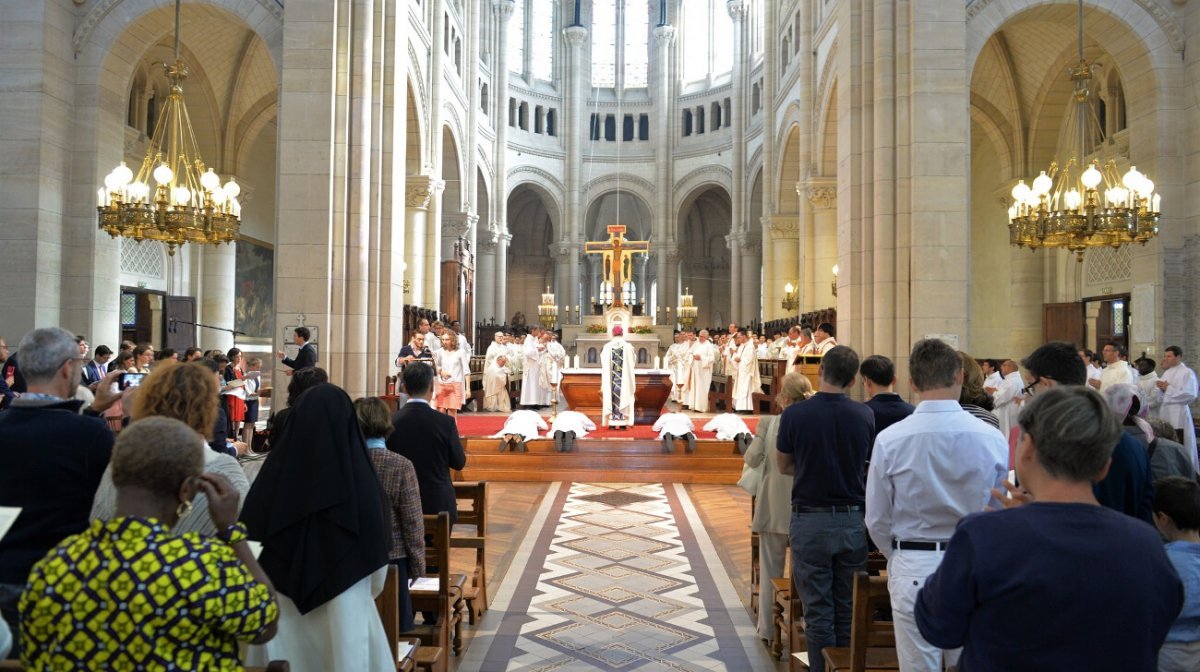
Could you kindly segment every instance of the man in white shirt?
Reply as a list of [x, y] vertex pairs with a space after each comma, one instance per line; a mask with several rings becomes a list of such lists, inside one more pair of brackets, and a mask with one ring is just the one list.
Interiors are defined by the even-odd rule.
[[500, 438], [499, 452], [504, 452], [506, 448], [516, 451], [527, 452], [525, 442], [539, 437], [538, 430], [547, 430], [548, 426], [545, 421], [537, 412], [530, 410], [517, 410], [510, 415], [499, 432], [489, 438]]
[[431, 355], [442, 348], [441, 339], [441, 334], [444, 329], [444, 327], [440, 321], [436, 321], [431, 325], [427, 319], [422, 319], [419, 323], [419, 330], [425, 336], [424, 341]]
[[985, 376], [984, 387], [989, 394], [994, 396], [1003, 381], [1003, 377], [999, 370], [999, 363], [993, 359], [983, 359], [978, 361]]
[[463, 331], [459, 320], [453, 320], [450, 325], [450, 329], [457, 335], [459, 350], [468, 354], [468, 358], [472, 353], [472, 347]]
[[663, 453], [671, 453], [675, 439], [684, 439], [687, 453], [694, 453], [695, 447], [694, 425], [690, 417], [682, 413], [665, 413], [660, 416], [653, 426], [653, 430], [658, 432], [663, 445]]
[[1101, 353], [1106, 366], [1102, 371], [1098, 380], [1094, 380], [1089, 377], [1088, 384], [1103, 393], [1107, 388], [1117, 384], [1137, 384], [1137, 375], [1133, 368], [1123, 359], [1125, 355], [1124, 348], [1117, 343], [1111, 342], [1104, 345]]
[[567, 410], [558, 412], [547, 434], [548, 437], [553, 437], [555, 441], [555, 451], [560, 452], [571, 452], [574, 448], [576, 439], [584, 437], [591, 431], [596, 430], [596, 425], [588, 416], [576, 411]]
[[1017, 365], [1013, 360], [1006, 360], [1001, 364], [1000, 371], [1003, 376], [1002, 383], [993, 397], [994, 411], [998, 418], [1001, 432], [1007, 440], [1012, 428], [1017, 424], [1024, 383]]
[[719, 356], [716, 346], [709, 340], [709, 331], [701, 330], [697, 341], [691, 350], [691, 360], [690, 374], [683, 390], [683, 405], [696, 412], [707, 412], [714, 363]]
[[539, 407], [549, 405], [550, 401], [550, 393], [539, 385], [541, 361], [545, 348], [540, 339], [542, 328], [534, 325], [523, 341], [522, 352], [524, 362], [521, 388], [520, 405], [525, 406]]
[[1096, 385], [1093, 381], [1100, 381], [1102, 370], [1095, 364], [1095, 353], [1089, 349], [1079, 349], [1079, 354], [1086, 367], [1087, 373], [1087, 384], [1095, 389]]
[[737, 346], [734, 351], [732, 365], [735, 372], [733, 391], [733, 402], [734, 410], [740, 412], [752, 412], [754, 408], [753, 394], [761, 392], [761, 382], [756, 349], [753, 339], [747, 336], [746, 332], [741, 332], [736, 335]]
[[[883, 431], [876, 437], [867, 478], [865, 524], [874, 543], [888, 557], [888, 579], [899, 663], [904, 672], [942, 672], [943, 651], [925, 641], [916, 625], [914, 613], [916, 597], [927, 576], [936, 570], [961, 517], [981, 511], [989, 504], [1000, 509], [1000, 503], [992, 498], [990, 488], [999, 487], [1007, 474], [1008, 442], [985, 423], [963, 410], [958, 402], [964, 375], [958, 352], [940, 339], [925, 339], [914, 345], [909, 359], [911, 386], [921, 399], [914, 413]], [[946, 651], [946, 665], [956, 664], [958, 651]]]
[[1198, 391], [1196, 373], [1182, 362], [1182, 348], [1173, 345], [1166, 348], [1163, 357], [1164, 371], [1156, 386], [1164, 393], [1159, 416], [1166, 420], [1182, 434], [1180, 441], [1196, 466], [1197, 462], [1197, 444], [1190, 406], [1197, 398]]
[[814, 341], [813, 354], [823, 356], [830, 350], [837, 345], [835, 335], [835, 329], [832, 324], [827, 322], [821, 323], [813, 333]]
[[1159, 377], [1156, 371], [1157, 364], [1155, 360], [1146, 357], [1142, 357], [1134, 361], [1134, 365], [1139, 375], [1137, 384], [1142, 400], [1143, 407], [1147, 409], [1149, 416], [1157, 418], [1160, 414], [1160, 410], [1163, 399], [1163, 391], [1159, 389], [1157, 384]]

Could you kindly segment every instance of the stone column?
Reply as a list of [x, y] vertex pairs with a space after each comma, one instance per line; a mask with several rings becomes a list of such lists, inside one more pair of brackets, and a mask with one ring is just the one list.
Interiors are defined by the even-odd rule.
[[[731, 0], [725, 5], [733, 23], [733, 67], [731, 83], [731, 101], [733, 108], [732, 121], [731, 200], [731, 215], [730, 231], [735, 235], [745, 231], [749, 225], [750, 204], [745, 174], [746, 154], [746, 129], [751, 118], [749, 99], [746, 89], [750, 65], [750, 29], [746, 18], [750, 8], [749, 0]], [[741, 319], [740, 264], [741, 251], [731, 245], [731, 271], [731, 299], [729, 319]], [[764, 168], [764, 188], [770, 173]], [[773, 140], [765, 140], [764, 147], [774, 144]]]
[[497, 245], [494, 255], [495, 289], [493, 311], [499, 320], [507, 320], [506, 292], [508, 243], [512, 240], [507, 228], [507, 139], [509, 123], [509, 106], [507, 49], [509, 24], [514, 8], [513, 0], [491, 0], [497, 26], [497, 41], [495, 57], [495, 65], [492, 69], [493, 85], [494, 122], [496, 131], [494, 143], [494, 176], [491, 196], [492, 200], [490, 234]]
[[478, 240], [478, 251], [476, 261], [475, 301], [478, 319], [485, 322], [489, 317], [503, 324], [505, 316], [492, 312], [495, 308], [495, 285], [493, 281], [496, 273], [495, 267], [497, 244], [486, 232], [481, 234]]
[[408, 294], [413, 305], [424, 307], [431, 307], [429, 294], [426, 285], [426, 267], [429, 256], [426, 252], [427, 229], [429, 228], [429, 207], [436, 193], [442, 189], [443, 181], [426, 176], [416, 176], [408, 179], [406, 186], [406, 214], [405, 249], [410, 250], [408, 266], [405, 276], [410, 282]]
[[[202, 246], [202, 289], [198, 321], [208, 325], [225, 329], [232, 329], [234, 324], [235, 271], [236, 261], [236, 243], [228, 245]], [[220, 349], [223, 353], [234, 346], [234, 335], [226, 331], [196, 328], [197, 344], [204, 349]]]
[[741, 270], [742, 258], [742, 243], [745, 237], [745, 232], [736, 232], [725, 236], [730, 252], [730, 294], [731, 298], [730, 302], [729, 319], [734, 320], [739, 319], [741, 314], [741, 286], [742, 274]]
[[676, 108], [672, 94], [672, 80], [669, 68], [671, 50], [675, 37], [675, 28], [669, 25], [659, 25], [652, 30], [654, 54], [651, 60], [654, 69], [652, 77], [654, 110], [656, 123], [654, 143], [657, 155], [655, 177], [657, 186], [654, 220], [654, 239], [667, 248], [655, 254], [658, 279], [658, 301], [664, 305], [677, 305], [678, 293], [676, 275], [677, 268], [672, 268], [667, 251], [676, 246], [676, 221], [677, 213], [673, 212], [673, 190], [667, 187], [673, 183], [673, 150], [675, 139], [671, 130]]
[[[445, 30], [445, 13], [441, 2], [432, 2], [433, 13], [430, 32], [432, 44], [429, 55], [428, 87], [429, 97], [427, 112], [429, 116], [426, 164], [430, 175], [442, 177], [443, 123], [443, 91], [448, 88], [445, 75], [445, 64], [447, 60], [443, 38]], [[442, 217], [447, 212], [457, 212], [461, 205], [456, 202], [443, 207], [442, 190], [438, 189], [431, 196], [425, 240], [421, 249], [425, 258], [423, 283], [425, 294], [422, 306], [440, 311], [441, 277]]]
[[[581, 244], [561, 242], [551, 248], [551, 252], [555, 259], [555, 266], [556, 274], [554, 292], [560, 307], [568, 304], [572, 306], [580, 303], [578, 297], [581, 278], [578, 274], [579, 258], [582, 248]], [[571, 268], [575, 268], [574, 275]]]
[[837, 203], [836, 184], [832, 179], [810, 179], [805, 192], [806, 200], [810, 207], [811, 223], [809, 234], [809, 252], [805, 260], [805, 289], [801, 311], [816, 310], [834, 306], [837, 302], [832, 292], [832, 267], [838, 263], [837, 246]]
[[[767, 129], [764, 135], [762, 172], [763, 178], [763, 195], [762, 212], [763, 216], [771, 216], [779, 213], [779, 163], [775, 137], [777, 130], [777, 118], [776, 99], [778, 88], [778, 78], [780, 38], [778, 32], [779, 2], [763, 2], [760, 6], [765, 11], [764, 22], [762, 97], [763, 114], [762, 128]], [[768, 282], [763, 289], [768, 305], [779, 305], [783, 288], [776, 282]], [[773, 258], [764, 258], [763, 276], [767, 278], [776, 278], [788, 275], [793, 271], [775, 267]], [[769, 239], [769, 233], [760, 222], [753, 223], [743, 219], [745, 225], [759, 230], [761, 236]], [[742, 314], [748, 310], [743, 306]]]
[[[786, 311], [782, 306], [783, 294], [786, 284], [790, 282], [797, 288], [798, 294], [803, 301], [804, 281], [795, 275], [796, 269], [801, 268], [797, 257], [799, 232], [797, 217], [789, 215], [764, 216], [764, 227], [769, 233], [763, 244], [764, 257], [771, 256], [774, 267], [780, 271], [774, 276], [763, 276], [763, 321], [781, 317], [788, 317], [799, 311]], [[774, 291], [768, 293], [768, 285], [775, 285]], [[777, 295], [772, 298], [766, 298], [773, 293]]]
[[382, 136], [380, 216], [377, 251], [379, 267], [373, 279], [378, 291], [376, 303], [378, 312], [372, 326], [379, 331], [371, 348], [378, 350], [374, 356], [375, 368], [368, 374], [368, 390], [374, 384], [383, 385], [383, 378], [391, 372], [395, 355], [407, 340], [404, 331], [404, 306], [407, 298], [403, 289], [406, 266], [405, 232], [406, 228], [406, 191], [405, 174], [407, 139], [407, 36], [409, 21], [406, 7], [384, 2], [383, 51]]
[[467, 65], [463, 89], [466, 93], [467, 107], [467, 143], [463, 149], [467, 173], [463, 177], [464, 188], [463, 199], [469, 215], [470, 229], [465, 237], [468, 248], [475, 256], [475, 288], [470, 298], [471, 304], [466, 311], [472, 323], [462, 322], [470, 343], [474, 344], [478, 341], [474, 325], [479, 322], [482, 314], [479, 308], [477, 293], [480, 286], [479, 266], [480, 262], [478, 229], [480, 206], [478, 202], [479, 156], [476, 149], [479, 145], [480, 107], [478, 102], [481, 40], [481, 2], [469, 2], [466, 37], [467, 47], [466, 51]]
[[763, 268], [767, 257], [763, 255], [762, 238], [756, 233], [747, 235], [742, 245], [741, 278], [741, 313], [738, 319], [740, 324], [747, 324], [753, 320], [762, 319], [761, 303], [763, 282], [764, 277]]
[[[562, 219], [561, 240], [575, 251], [565, 255], [565, 272], [556, 291], [563, 294], [560, 300], [567, 299], [572, 305], [584, 303], [579, 298], [580, 294], [586, 294], [586, 286], [581, 275], [580, 252], [585, 235], [581, 199], [581, 168], [583, 164], [583, 140], [585, 133], [584, 117], [590, 72], [585, 66], [584, 49], [589, 31], [581, 25], [572, 25], [564, 29], [566, 64], [564, 71], [565, 88], [564, 103], [564, 143], [565, 147], [564, 168], [566, 183], [566, 207]], [[564, 259], [560, 256], [560, 273], [564, 271]]]

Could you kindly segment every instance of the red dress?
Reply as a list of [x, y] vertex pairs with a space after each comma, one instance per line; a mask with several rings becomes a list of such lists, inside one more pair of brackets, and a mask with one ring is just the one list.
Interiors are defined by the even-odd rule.
[[[245, 420], [246, 403], [243, 397], [244, 393], [244, 388], [236, 388], [233, 391], [227, 392], [223, 395], [227, 402], [227, 408], [228, 418], [231, 423], [241, 422]], [[244, 377], [242, 371], [234, 366], [229, 369], [233, 372], [234, 378], [227, 378], [227, 382], [230, 380], [242, 380]]]

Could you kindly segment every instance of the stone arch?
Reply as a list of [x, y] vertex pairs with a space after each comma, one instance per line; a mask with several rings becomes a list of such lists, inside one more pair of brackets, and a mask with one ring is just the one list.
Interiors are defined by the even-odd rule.
[[526, 165], [513, 168], [508, 171], [507, 177], [508, 197], [520, 186], [525, 185], [537, 186], [544, 200], [553, 206], [554, 220], [557, 224], [560, 220], [560, 215], [563, 210], [565, 187], [556, 177], [547, 171], [533, 166]]
[[409, 176], [416, 176], [421, 174], [424, 167], [425, 147], [426, 134], [423, 127], [424, 117], [421, 113], [420, 101], [416, 95], [413, 79], [409, 77], [407, 85], [408, 89], [406, 99], [406, 148], [405, 153], [406, 171]]
[[710, 182], [698, 184], [685, 193], [677, 211], [677, 237], [681, 258], [678, 271], [679, 291], [688, 290], [694, 297], [698, 307], [697, 324], [716, 324], [716, 315], [730, 315], [731, 287], [730, 283], [731, 253], [726, 241], [733, 219], [734, 208], [730, 189], [722, 185]]
[[540, 184], [530, 181], [514, 185], [504, 202], [511, 241], [507, 248], [508, 260], [506, 309], [510, 312], [520, 311], [528, 315], [536, 315], [541, 295], [546, 286], [554, 286], [558, 261], [551, 248], [557, 240], [561, 224], [560, 214], [550, 193]]
[[466, 183], [465, 179], [462, 154], [458, 140], [451, 125], [446, 124], [442, 126], [441, 140], [442, 146], [442, 161], [440, 178], [445, 182], [441, 197], [443, 215], [462, 212], [466, 198], [464, 187]]
[[802, 129], [798, 122], [793, 122], [776, 144], [782, 147], [778, 163], [777, 174], [774, 180], [777, 192], [776, 200], [779, 213], [785, 215], [798, 215], [800, 211], [800, 203], [796, 189], [796, 185], [803, 177], [797, 146], [801, 138]]
[[673, 209], [677, 213], [688, 206], [698, 192], [711, 187], [718, 187], [729, 193], [732, 193], [732, 171], [724, 166], [712, 165], [696, 169], [677, 181], [673, 189], [674, 202]]
[[838, 90], [838, 85], [836, 78], [826, 91], [819, 108], [820, 112], [814, 127], [815, 134], [813, 156], [817, 175], [833, 177], [837, 173], [837, 117], [836, 110]]

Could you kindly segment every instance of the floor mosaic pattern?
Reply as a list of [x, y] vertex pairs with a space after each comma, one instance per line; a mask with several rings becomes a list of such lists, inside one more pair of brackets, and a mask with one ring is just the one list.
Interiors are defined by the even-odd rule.
[[[560, 484], [548, 494], [529, 533], [459, 670], [507, 671], [592, 670], [686, 671], [771, 669], [742, 605], [727, 578], [683, 488], [672, 484], [574, 484]], [[710, 571], [709, 558], [717, 564]]]

